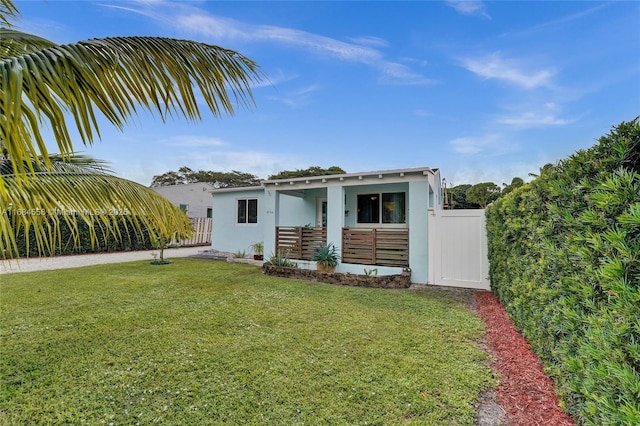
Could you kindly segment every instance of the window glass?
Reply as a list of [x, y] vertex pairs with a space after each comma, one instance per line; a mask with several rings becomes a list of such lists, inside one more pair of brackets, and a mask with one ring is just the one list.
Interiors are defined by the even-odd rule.
[[207, 208], [206, 217], [208, 218], [212, 218], [212, 208]]
[[381, 193], [359, 194], [357, 197], [357, 223], [364, 224], [401, 224], [406, 223], [406, 207], [405, 198], [406, 196], [404, 192], [396, 193]]
[[250, 223], [254, 224], [258, 222], [258, 206], [257, 199], [241, 199], [237, 201], [237, 223], [242, 224]]
[[396, 224], [406, 223], [405, 197], [405, 193], [382, 193], [382, 223]]
[[246, 216], [247, 208], [247, 200], [243, 199], [239, 200], [238, 199], [237, 208], [237, 223], [246, 223], [247, 221], [247, 214]]
[[247, 211], [248, 223], [257, 223], [258, 215], [257, 199], [250, 199], [248, 200], [247, 201]]
[[179, 204], [179, 206], [180, 210], [186, 213], [188, 210], [188, 204]]
[[357, 198], [357, 223], [379, 223], [380, 199], [380, 194], [377, 193], [373, 194], [359, 194]]

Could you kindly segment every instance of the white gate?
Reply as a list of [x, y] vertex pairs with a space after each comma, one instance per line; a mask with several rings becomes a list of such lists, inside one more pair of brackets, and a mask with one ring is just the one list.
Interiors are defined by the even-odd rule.
[[489, 289], [487, 246], [484, 209], [475, 210], [437, 210], [430, 212], [429, 239], [429, 267], [430, 282], [437, 285], [482, 289]]

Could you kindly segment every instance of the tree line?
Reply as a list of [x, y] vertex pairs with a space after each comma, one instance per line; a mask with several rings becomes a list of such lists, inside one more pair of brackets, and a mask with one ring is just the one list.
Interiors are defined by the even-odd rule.
[[[203, 182], [209, 183], [216, 188], [227, 188], [260, 185], [261, 178], [253, 174], [234, 170], [230, 172], [207, 171], [201, 170], [196, 171], [184, 166], [175, 171], [170, 171], [153, 177], [150, 187], [155, 187]], [[445, 208], [454, 209], [474, 209], [483, 208], [500, 197], [523, 185], [525, 181], [519, 177], [514, 177], [510, 184], [503, 183], [503, 188], [492, 182], [484, 182], [476, 184], [461, 184], [444, 190]], [[312, 166], [306, 169], [284, 170], [268, 177], [269, 180], [282, 179], [289, 179], [347, 173], [341, 167], [335, 166], [324, 168], [317, 166]]]
[[472, 185], [470, 184], [462, 184], [449, 188], [445, 188], [444, 194], [445, 200], [445, 208], [454, 209], [471, 209], [486, 208], [487, 205], [517, 188], [524, 185], [524, 180], [519, 177], [514, 177], [510, 184], [503, 183], [503, 188], [492, 182], [484, 182]]
[[[208, 171], [200, 170], [196, 171], [184, 166], [175, 171], [170, 171], [153, 177], [150, 187], [155, 187], [203, 182], [209, 183], [216, 188], [225, 188], [260, 185], [261, 179], [253, 174], [237, 171], [226, 172]], [[332, 166], [326, 169], [318, 166], [312, 166], [306, 169], [285, 170], [268, 177], [269, 180], [280, 179], [289, 179], [302, 177], [321, 176], [335, 174], [342, 174], [346, 173], [343, 169], [337, 166]]]

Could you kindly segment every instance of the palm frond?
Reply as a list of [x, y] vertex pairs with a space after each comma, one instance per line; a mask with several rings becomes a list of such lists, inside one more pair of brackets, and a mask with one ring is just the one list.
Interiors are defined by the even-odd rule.
[[8, 28], [0, 28], [0, 60], [2, 60], [13, 57], [19, 56], [55, 46], [56, 44], [50, 41], [40, 37]]
[[15, 6], [11, 0], [0, 0], [0, 24], [8, 27], [12, 27], [10, 20], [18, 17], [19, 13], [18, 9]]
[[[31, 159], [31, 166], [26, 166], [25, 168], [33, 169], [36, 172], [45, 172], [49, 171], [60, 172], [91, 173], [96, 173], [113, 174], [113, 171], [109, 165], [109, 162], [89, 156], [77, 153], [73, 153], [66, 158], [59, 154], [50, 154], [51, 169], [47, 169], [44, 165], [42, 159]], [[4, 160], [0, 159], [0, 175], [13, 175], [13, 168], [11, 160]]]
[[26, 182], [18, 183], [15, 175], [2, 176], [9, 197], [0, 196], [0, 206], [5, 206], [0, 212], [0, 258], [9, 258], [18, 255], [17, 236], [21, 228], [26, 236], [33, 230], [37, 247], [27, 249], [42, 255], [52, 255], [61, 244], [60, 225], [63, 221], [74, 233], [74, 238], [79, 239], [78, 223], [84, 222], [89, 225], [92, 243], [98, 245], [96, 229], [100, 229], [114, 238], [121, 238], [118, 224], [123, 224], [134, 233], [141, 234], [145, 229], [154, 237], [169, 240], [173, 237], [186, 238], [192, 233], [188, 217], [177, 207], [155, 192], [137, 183], [109, 175], [98, 173], [52, 172], [35, 172]]
[[[40, 132], [40, 126], [48, 121], [62, 156], [68, 155], [74, 151], [64, 114], [70, 114], [85, 146], [91, 144], [99, 137], [96, 110], [103, 114], [112, 124], [121, 129], [130, 117], [136, 114], [139, 106], [160, 115], [163, 121], [175, 114], [193, 120], [202, 119], [194, 88], [198, 89], [214, 116], [219, 117], [224, 113], [233, 114], [236, 106], [249, 107], [255, 104], [251, 88], [262, 76], [258, 66], [251, 60], [234, 51], [211, 45], [185, 40], [151, 37], [118, 37], [91, 40], [68, 45], [56, 46], [0, 61], [0, 137], [14, 160], [23, 160], [42, 157], [46, 165], [50, 164], [49, 154]], [[20, 181], [28, 172], [23, 161], [14, 161], [14, 172]]]

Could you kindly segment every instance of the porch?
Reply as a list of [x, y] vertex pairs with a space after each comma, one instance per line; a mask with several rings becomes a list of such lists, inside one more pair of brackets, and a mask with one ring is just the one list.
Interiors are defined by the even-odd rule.
[[[395, 267], [409, 267], [409, 228], [365, 228], [343, 227], [341, 242], [341, 263]], [[327, 232], [325, 227], [293, 226], [277, 226], [276, 231], [276, 253], [286, 253], [289, 258], [311, 261], [316, 247], [327, 242]]]

